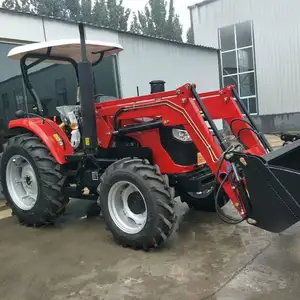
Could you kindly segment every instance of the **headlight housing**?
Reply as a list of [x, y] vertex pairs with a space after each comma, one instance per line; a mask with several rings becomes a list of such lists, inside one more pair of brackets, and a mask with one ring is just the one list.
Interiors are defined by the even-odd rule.
[[172, 131], [173, 137], [178, 140], [182, 142], [191, 142], [192, 140], [190, 136], [186, 130], [174, 128]]

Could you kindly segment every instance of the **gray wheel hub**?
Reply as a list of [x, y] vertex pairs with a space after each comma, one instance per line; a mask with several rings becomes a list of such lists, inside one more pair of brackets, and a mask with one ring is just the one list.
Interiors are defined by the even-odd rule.
[[121, 230], [126, 233], [131, 234], [136, 234], [140, 232], [144, 227], [146, 223], [147, 219], [147, 208], [146, 203], [144, 197], [138, 188], [133, 184], [127, 181], [121, 181], [114, 184], [111, 188], [108, 195], [108, 209], [111, 217], [116, 226]]
[[34, 170], [30, 162], [26, 158], [21, 155], [13, 155], [9, 160], [6, 167], [6, 178], [7, 188], [11, 198], [14, 204], [24, 211], [32, 209], [36, 203], [38, 194], [38, 183], [36, 175]]
[[193, 197], [195, 198], [202, 199], [207, 197], [214, 191], [214, 187], [210, 187], [212, 188], [209, 188], [201, 192], [189, 192], [188, 194]]

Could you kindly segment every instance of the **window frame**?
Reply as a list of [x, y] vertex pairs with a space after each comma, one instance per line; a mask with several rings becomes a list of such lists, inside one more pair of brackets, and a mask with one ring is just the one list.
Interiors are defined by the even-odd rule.
[[[16, 47], [18, 46], [22, 46], [27, 44], [34, 43], [34, 41], [19, 40], [15, 40], [11, 39], [0, 38], [0, 45], [2, 44], [15, 45]], [[22, 80], [22, 87], [24, 100], [25, 102], [25, 107], [27, 113], [28, 111], [28, 100], [27, 96], [25, 83], [22, 75], [21, 74], [21, 70], [20, 68], [20, 73]], [[13, 93], [14, 95], [14, 90]]]
[[[235, 76], [237, 77], [237, 86], [236, 86], [238, 94], [240, 95], [241, 86], [240, 81], [240, 75], [250, 74], [254, 74], [254, 82], [255, 94], [250, 96], [244, 96], [240, 98], [242, 99], [255, 99], [256, 107], [256, 113], [250, 113], [250, 104], [249, 100], [247, 100], [247, 108], [250, 115], [259, 115], [258, 94], [257, 82], [256, 63], [255, 49], [254, 38], [254, 34], [253, 21], [249, 20], [246, 21], [229, 25], [218, 29], [218, 35], [220, 62], [220, 74], [222, 87], [224, 87], [224, 78], [229, 78]], [[243, 47], [238, 47], [237, 34], [237, 26], [245, 23], [249, 23], [251, 27], [251, 37], [252, 45]], [[221, 34], [221, 30], [225, 27], [233, 27], [234, 32], [235, 48], [228, 50], [222, 51]], [[244, 72], [240, 72], [239, 58], [238, 54], [240, 50], [244, 50], [246, 49], [252, 49], [252, 56], [253, 70]], [[237, 69], [237, 73], [228, 74], [224, 74], [223, 54], [229, 53], [231, 52], [235, 52], [236, 64]]]

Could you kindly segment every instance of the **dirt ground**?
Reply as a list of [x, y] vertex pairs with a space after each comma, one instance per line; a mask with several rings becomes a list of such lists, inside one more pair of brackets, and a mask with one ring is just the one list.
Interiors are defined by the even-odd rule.
[[265, 136], [273, 148], [278, 148], [282, 147], [283, 143], [283, 142], [280, 138], [280, 136], [272, 135], [265, 135]]
[[66, 213], [59, 221], [55, 227], [38, 229], [22, 227], [14, 217], [10, 217], [10, 211], [0, 201], [0, 300], [135, 300], [139, 299], [150, 300], [162, 299], [168, 300], [299, 300], [300, 288], [300, 226], [296, 226], [283, 234], [270, 234], [244, 223], [233, 226], [224, 223], [214, 214], [190, 212], [185, 205], [177, 202], [177, 212], [180, 217], [178, 229], [164, 247], [158, 251], [146, 253], [121, 247], [114, 242], [110, 233], [106, 230], [101, 218], [85, 219], [86, 212], [91, 204], [86, 201], [73, 200], [69, 205]]

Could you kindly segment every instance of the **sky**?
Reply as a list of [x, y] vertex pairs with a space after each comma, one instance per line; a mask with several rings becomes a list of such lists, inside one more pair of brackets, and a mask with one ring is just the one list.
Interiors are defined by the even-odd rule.
[[[190, 15], [189, 11], [187, 7], [190, 5], [201, 2], [200, 0], [174, 0], [174, 4], [176, 12], [180, 15], [180, 20], [183, 26], [184, 35], [190, 26]], [[133, 11], [142, 10], [145, 6], [148, 1], [146, 0], [123, 0], [124, 7], [125, 6], [131, 8]]]

